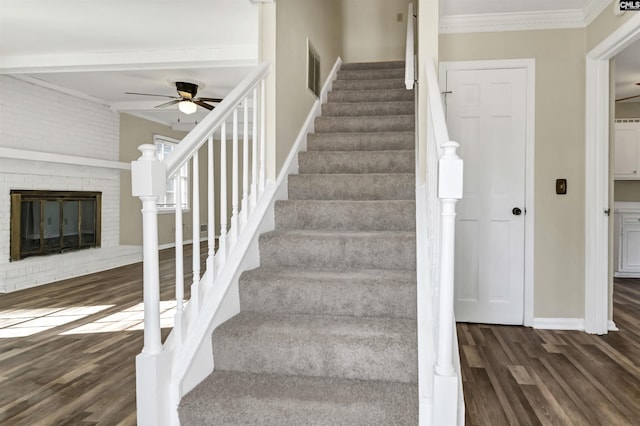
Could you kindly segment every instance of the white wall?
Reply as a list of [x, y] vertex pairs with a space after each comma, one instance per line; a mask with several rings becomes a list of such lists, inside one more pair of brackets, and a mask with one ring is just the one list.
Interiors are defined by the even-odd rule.
[[[119, 247], [120, 170], [116, 168], [87, 166], [84, 158], [113, 161], [117, 165], [119, 144], [119, 116], [102, 105], [80, 99], [7, 76], [0, 77], [0, 293], [42, 284], [113, 267], [139, 260], [138, 250]], [[68, 253], [27, 258], [19, 261], [10, 262], [10, 189], [102, 191], [102, 231], [101, 248], [84, 250]], [[9, 158], [1, 152], [2, 148], [8, 148], [77, 157], [77, 164], [63, 164], [56, 162]]]
[[[417, 3], [417, 0], [343, 0], [343, 33], [344, 37], [343, 50], [343, 61], [348, 62], [355, 62], [404, 60], [407, 22], [408, 3]], [[397, 17], [398, 13], [402, 14], [402, 20], [398, 22]]]
[[331, 69], [340, 55], [343, 41], [342, 31], [341, 4], [340, 0], [277, 0], [276, 5], [276, 107], [277, 149], [276, 168], [278, 172], [288, 155], [316, 99], [315, 95], [307, 88], [307, 37], [320, 54], [321, 70], [321, 85], [325, 81]]
[[[535, 58], [535, 176], [535, 226], [534, 275], [535, 279], [534, 314], [535, 318], [582, 318], [584, 314], [584, 165], [585, 152], [584, 139], [584, 102], [585, 72], [584, 57], [585, 29], [568, 29], [564, 30], [520, 31], [490, 33], [448, 34], [440, 36], [439, 55], [441, 61], [452, 61]], [[566, 195], [556, 195], [554, 180], [558, 178], [567, 178], [569, 188]]]

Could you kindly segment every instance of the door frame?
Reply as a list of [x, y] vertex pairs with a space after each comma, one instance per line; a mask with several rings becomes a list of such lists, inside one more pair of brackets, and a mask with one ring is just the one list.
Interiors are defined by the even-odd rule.
[[594, 334], [606, 334], [609, 329], [615, 330], [615, 324], [611, 320], [610, 303], [612, 295], [609, 288], [611, 276], [609, 258], [611, 251], [609, 228], [610, 216], [605, 215], [604, 211], [610, 208], [609, 187], [612, 178], [609, 170], [610, 110], [611, 95], [610, 90], [610, 59], [632, 44], [640, 39], [640, 14], [636, 14], [586, 54], [585, 159], [585, 303], [584, 328], [586, 332]]
[[526, 73], [526, 91], [527, 95], [526, 106], [525, 157], [525, 205], [524, 228], [524, 316], [523, 321], [525, 326], [534, 326], [534, 230], [535, 196], [534, 192], [535, 150], [535, 58], [524, 58], [523, 59], [467, 61], [439, 62], [439, 79], [440, 87], [446, 87], [446, 72], [452, 70], [485, 70], [508, 69], [524, 69]]

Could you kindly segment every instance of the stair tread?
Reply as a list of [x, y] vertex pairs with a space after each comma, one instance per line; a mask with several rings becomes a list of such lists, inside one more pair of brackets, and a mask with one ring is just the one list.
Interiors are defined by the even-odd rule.
[[383, 270], [379, 269], [363, 270], [354, 269], [334, 270], [319, 270], [296, 268], [278, 268], [262, 266], [242, 274], [239, 281], [241, 311], [250, 311], [261, 312], [369, 317], [416, 318], [416, 271], [406, 270]]
[[307, 136], [307, 151], [311, 152], [331, 150], [352, 151], [360, 151], [373, 150], [377, 151], [396, 150], [413, 150], [415, 146], [415, 131], [400, 131], [386, 132], [382, 131], [376, 132], [326, 132], [312, 133]]
[[408, 172], [401, 172], [397, 173], [391, 172], [375, 172], [371, 173], [309, 173], [294, 175], [289, 176], [305, 177], [320, 176], [324, 176], [332, 178], [337, 176], [352, 177], [380, 176], [396, 176], [403, 177], [414, 176], [416, 173]]
[[[338, 81], [341, 82], [350, 82], [348, 83], [357, 82], [364, 82], [379, 83], [382, 85], [387, 82], [399, 83], [401, 82], [404, 86], [404, 78], [396, 77], [392, 78], [373, 78], [351, 79], [335, 79], [334, 84]], [[332, 90], [352, 90], [350, 89], [338, 88]], [[370, 90], [383, 90], [385, 89], [372, 89]], [[367, 89], [356, 89], [359, 90], [369, 90]]]
[[396, 61], [372, 61], [350, 62], [346, 62], [341, 65], [341, 69], [369, 69], [392, 68], [400, 68], [404, 69], [406, 62], [401, 60]]
[[373, 150], [333, 151], [326, 150], [324, 151], [314, 151], [300, 152], [298, 156], [299, 174], [367, 173], [413, 173], [415, 169], [415, 158], [413, 150], [391, 150], [387, 151]]
[[310, 279], [358, 279], [380, 281], [378, 280], [403, 279], [416, 282], [416, 270], [363, 269], [352, 269], [352, 268], [340, 270], [315, 269], [287, 267], [262, 267], [262, 266], [242, 273], [243, 279], [255, 279], [259, 277], [296, 277], [301, 276]]
[[304, 236], [317, 237], [330, 237], [349, 238], [358, 237], [362, 238], [367, 237], [374, 237], [386, 235], [398, 235], [415, 236], [415, 231], [390, 230], [370, 231], [351, 231], [311, 230], [295, 230], [275, 230], [266, 232], [260, 235], [268, 236], [277, 235]]
[[337, 79], [333, 82], [332, 91], [367, 90], [404, 89], [406, 89], [404, 78], [393, 78], [389, 79]]
[[[303, 340], [324, 340], [323, 336], [333, 335], [339, 338], [368, 339], [383, 338], [387, 337], [391, 340], [401, 339], [408, 336], [415, 337], [416, 325], [414, 320], [405, 318], [368, 317], [339, 316], [333, 315], [311, 314], [262, 313], [246, 311], [240, 313], [221, 325], [214, 331], [214, 335], [223, 333], [249, 339], [248, 335], [283, 334], [294, 335]], [[283, 332], [283, 326], [287, 328], [287, 333]], [[353, 331], [358, 335], [349, 335]], [[384, 336], [385, 331], [391, 333]], [[315, 330], [311, 334], [309, 330]]]
[[180, 419], [182, 423], [232, 426], [254, 424], [279, 426], [287, 424], [329, 425], [414, 424], [418, 424], [418, 390], [416, 384], [316, 377], [275, 375], [220, 371], [216, 371], [183, 398], [180, 404]]
[[387, 317], [362, 317], [337, 315], [274, 313], [243, 311], [219, 326], [213, 333], [213, 353], [217, 369], [263, 373], [293, 374], [376, 380], [394, 380], [404, 382], [413, 382], [417, 380], [417, 328], [415, 319]]

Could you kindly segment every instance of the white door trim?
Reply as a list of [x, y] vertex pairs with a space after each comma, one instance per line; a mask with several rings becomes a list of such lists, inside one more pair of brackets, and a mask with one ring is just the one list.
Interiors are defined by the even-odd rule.
[[534, 205], [535, 135], [535, 58], [525, 59], [443, 62], [439, 63], [440, 81], [440, 87], [446, 87], [446, 73], [450, 70], [476, 70], [499, 69], [525, 69], [527, 75], [526, 82], [527, 88], [525, 152], [525, 231], [524, 294], [524, 326], [534, 326], [534, 226]]
[[637, 14], [611, 34], [586, 55], [586, 93], [585, 188], [585, 331], [594, 334], [606, 334], [609, 327], [609, 304], [610, 300], [609, 289], [609, 217], [603, 213], [609, 207], [609, 185], [611, 177], [609, 170], [610, 89], [609, 60], [636, 41], [640, 40], [640, 14]]

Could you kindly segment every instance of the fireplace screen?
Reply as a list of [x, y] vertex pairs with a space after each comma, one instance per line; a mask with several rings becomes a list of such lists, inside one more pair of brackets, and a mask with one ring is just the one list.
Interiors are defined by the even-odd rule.
[[12, 261], [35, 255], [41, 255], [85, 248], [100, 246], [101, 193], [97, 192], [26, 191], [12, 190], [11, 195], [11, 257]]

